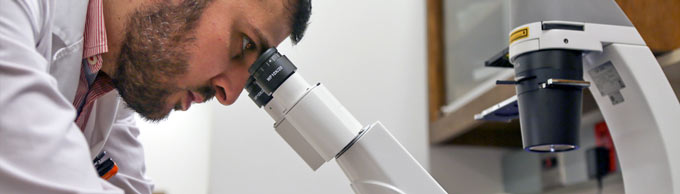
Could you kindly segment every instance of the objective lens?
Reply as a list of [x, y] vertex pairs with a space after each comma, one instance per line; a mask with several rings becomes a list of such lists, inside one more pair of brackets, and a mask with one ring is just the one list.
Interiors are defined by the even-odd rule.
[[540, 145], [528, 147], [529, 152], [530, 151], [537, 152], [553, 152], [566, 151], [573, 150], [577, 148], [575, 145], [571, 145], [555, 144], [551, 144], [549, 145]]
[[549, 79], [583, 80], [582, 52], [573, 50], [542, 50], [521, 55], [515, 59], [515, 69], [517, 82], [517, 90], [521, 129], [524, 149], [528, 151], [539, 152], [557, 152], [573, 150], [578, 148], [578, 138], [582, 105], [582, 88], [543, 88], [539, 87]]

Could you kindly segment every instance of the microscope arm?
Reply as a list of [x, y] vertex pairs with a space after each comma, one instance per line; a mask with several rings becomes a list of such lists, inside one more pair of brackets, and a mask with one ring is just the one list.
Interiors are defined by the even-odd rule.
[[246, 86], [249, 96], [271, 116], [275, 122], [274, 127], [277, 132], [302, 158], [313, 170], [318, 169], [322, 164], [335, 158], [341, 168], [350, 181], [351, 186], [355, 193], [368, 194], [391, 194], [395, 193], [432, 194], [446, 193], [442, 188], [430, 175], [389, 132], [379, 121], [364, 127], [322, 84], [309, 85], [299, 74], [295, 72], [296, 68], [286, 57], [279, 54], [276, 49], [272, 48], [263, 53], [250, 70], [252, 76]]

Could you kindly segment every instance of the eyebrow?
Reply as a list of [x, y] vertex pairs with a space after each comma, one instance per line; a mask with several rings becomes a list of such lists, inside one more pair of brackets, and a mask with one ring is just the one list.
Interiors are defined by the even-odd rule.
[[261, 42], [260, 54], [261, 53], [262, 53], [271, 47], [271, 45], [269, 41], [268, 41], [264, 35], [258, 28], [254, 27], [253, 26], [253, 30], [255, 34]]

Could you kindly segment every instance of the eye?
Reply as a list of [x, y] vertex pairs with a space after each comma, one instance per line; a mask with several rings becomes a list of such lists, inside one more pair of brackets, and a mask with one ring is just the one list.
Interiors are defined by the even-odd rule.
[[256, 45], [255, 44], [251, 39], [244, 35], [243, 37], [242, 44], [242, 53], [243, 55], [245, 51], [250, 50], [254, 50], [256, 49]]
[[241, 37], [241, 48], [240, 53], [235, 54], [237, 55], [232, 56], [232, 59], [241, 59], [245, 57], [247, 51], [257, 51], [257, 46], [254, 41], [244, 34], [242, 34]]

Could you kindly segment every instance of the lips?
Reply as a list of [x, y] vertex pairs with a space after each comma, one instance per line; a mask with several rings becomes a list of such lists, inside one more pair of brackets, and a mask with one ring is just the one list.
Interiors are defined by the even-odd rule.
[[193, 100], [191, 101], [197, 103], [201, 103], [205, 100], [203, 96], [200, 94], [196, 92], [192, 91], [190, 91], [191, 96]]
[[185, 111], [189, 109], [192, 103], [202, 103], [204, 100], [202, 95], [193, 91], [189, 90], [187, 93], [186, 97], [183, 102], [183, 111]]
[[187, 92], [186, 98], [183, 100], [183, 104], [182, 108], [183, 107], [182, 111], [185, 111], [189, 109], [193, 100], [194, 97], [193, 96], [191, 92]]

